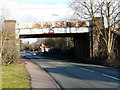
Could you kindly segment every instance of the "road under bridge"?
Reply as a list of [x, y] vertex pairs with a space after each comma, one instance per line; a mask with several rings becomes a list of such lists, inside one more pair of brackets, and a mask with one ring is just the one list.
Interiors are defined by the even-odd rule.
[[[78, 59], [84, 59], [84, 60], [89, 58], [90, 56], [90, 33], [92, 30], [90, 21], [88, 22], [76, 21], [78, 22], [64, 22], [64, 23], [62, 22], [46, 23], [40, 24], [42, 23], [36, 23], [38, 24], [34, 23], [33, 24], [31, 23], [23, 23], [25, 24], [16, 23], [16, 21], [12, 20], [6, 20], [4, 23], [5, 28], [9, 31], [10, 37], [15, 38], [16, 38], [16, 33], [18, 36], [17, 35], [18, 40], [20, 38], [41, 38], [58, 37], [73, 37], [74, 39], [74, 50], [75, 58]], [[57, 27], [56, 24], [57, 23]], [[33, 33], [30, 33], [31, 32]]]

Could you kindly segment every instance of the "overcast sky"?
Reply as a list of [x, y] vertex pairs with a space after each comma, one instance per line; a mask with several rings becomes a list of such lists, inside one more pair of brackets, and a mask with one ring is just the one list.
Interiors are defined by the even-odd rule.
[[15, 19], [18, 22], [35, 22], [48, 21], [52, 21], [56, 20], [70, 17], [72, 14], [72, 12], [68, 5], [70, 2], [70, 0], [0, 0], [0, 8], [5, 7], [5, 9], [9, 9], [11, 17], [11, 19]]
[[[0, 0], [0, 7], [2, 10], [4, 6], [4, 9], [8, 9], [10, 14], [10, 19], [13, 19], [17, 21], [18, 22], [35, 22], [50, 21], [59, 21], [61, 19], [66, 19], [72, 16], [72, 12], [73, 13], [69, 7], [70, 0]], [[27, 39], [23, 41], [25, 41], [26, 42], [28, 41], [33, 42], [37, 40], [35, 39]]]

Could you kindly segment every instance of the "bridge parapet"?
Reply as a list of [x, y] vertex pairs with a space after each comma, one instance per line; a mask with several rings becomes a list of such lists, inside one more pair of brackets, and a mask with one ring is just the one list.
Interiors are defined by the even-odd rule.
[[71, 21], [67, 22], [63, 21], [60, 22], [60, 21], [56, 22], [48, 22], [32, 23], [17, 23], [16, 26], [16, 30], [19, 31], [19, 34], [48, 34], [52, 33], [57, 34], [61, 33], [59, 34], [64, 33], [84, 33], [92, 31], [92, 26], [91, 28], [92, 24], [91, 21]]
[[65, 28], [72, 27], [76, 28], [85, 27], [91, 27], [92, 24], [91, 21], [68, 21], [70, 22], [66, 21], [58, 21], [54, 22], [39, 22], [33, 23], [35, 22], [27, 23], [17, 23], [16, 25], [16, 29], [30, 29], [43, 28]]

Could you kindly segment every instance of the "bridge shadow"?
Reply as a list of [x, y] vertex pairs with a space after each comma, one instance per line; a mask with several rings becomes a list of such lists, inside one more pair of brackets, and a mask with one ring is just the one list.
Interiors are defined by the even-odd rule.
[[[92, 81], [103, 83], [101, 82], [105, 83], [108, 83], [114, 86], [116, 84], [117, 86], [119, 81], [114, 79], [113, 79], [114, 77], [119, 79], [120, 79], [120, 72], [118, 72], [119, 70], [114, 68], [110, 68], [102, 66], [87, 64], [78, 63], [74, 63], [67, 59], [66, 60], [64, 59], [60, 59], [41, 56], [39, 57], [41, 58], [35, 59], [33, 58], [32, 60], [31, 58], [28, 60], [34, 61], [34, 62], [39, 64], [39, 63], [43, 62], [44, 64], [45, 62], [49, 64], [47, 65], [51, 67], [41, 67], [43, 68], [48, 72], [54, 77], [54, 75], [57, 75], [55, 74], [62, 76], [74, 79], [87, 80], [91, 81], [92, 83]], [[112, 76], [113, 78], [109, 77], [103, 75], [101, 74], [105, 74], [111, 76]], [[59, 62], [63, 63], [64, 64], [59, 64]], [[90, 70], [91, 70], [95, 72], [87, 71]], [[70, 63], [68, 64], [65, 63]]]
[[[89, 66], [79, 65], [75, 65], [69, 66], [71, 65], [67, 66], [69, 65], [63, 66], [59, 66], [58, 64], [58, 66], [50, 68], [44, 68], [46, 71], [52, 74], [62, 75], [62, 76], [71, 78], [76, 79], [84, 80], [88, 80], [92, 82], [93, 81], [101, 82], [105, 83], [105, 82], [110, 84], [110, 83], [118, 85], [118, 80], [116, 80], [112, 78], [102, 75], [103, 74], [105, 74], [113, 77], [118, 78], [120, 79], [120, 75], [119, 77], [120, 74], [118, 74], [118, 70], [116, 69], [117, 70], [111, 69], [113, 68], [107, 70], [107, 68], [103, 67]], [[91, 72], [83, 69], [86, 69], [94, 71], [95, 72]]]

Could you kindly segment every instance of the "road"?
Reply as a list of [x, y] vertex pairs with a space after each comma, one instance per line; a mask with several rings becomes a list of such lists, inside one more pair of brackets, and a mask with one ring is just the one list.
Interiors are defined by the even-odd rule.
[[41, 56], [36, 56], [32, 57], [32, 56], [28, 59], [33, 61], [39, 65], [48, 72], [55, 81], [63, 88], [116, 88], [120, 87], [119, 83], [120, 79], [119, 73], [117, 69], [105, 67], [103, 66], [94, 65], [86, 64], [79, 63], [69, 62], [69, 60], [58, 59], [45, 57]]

